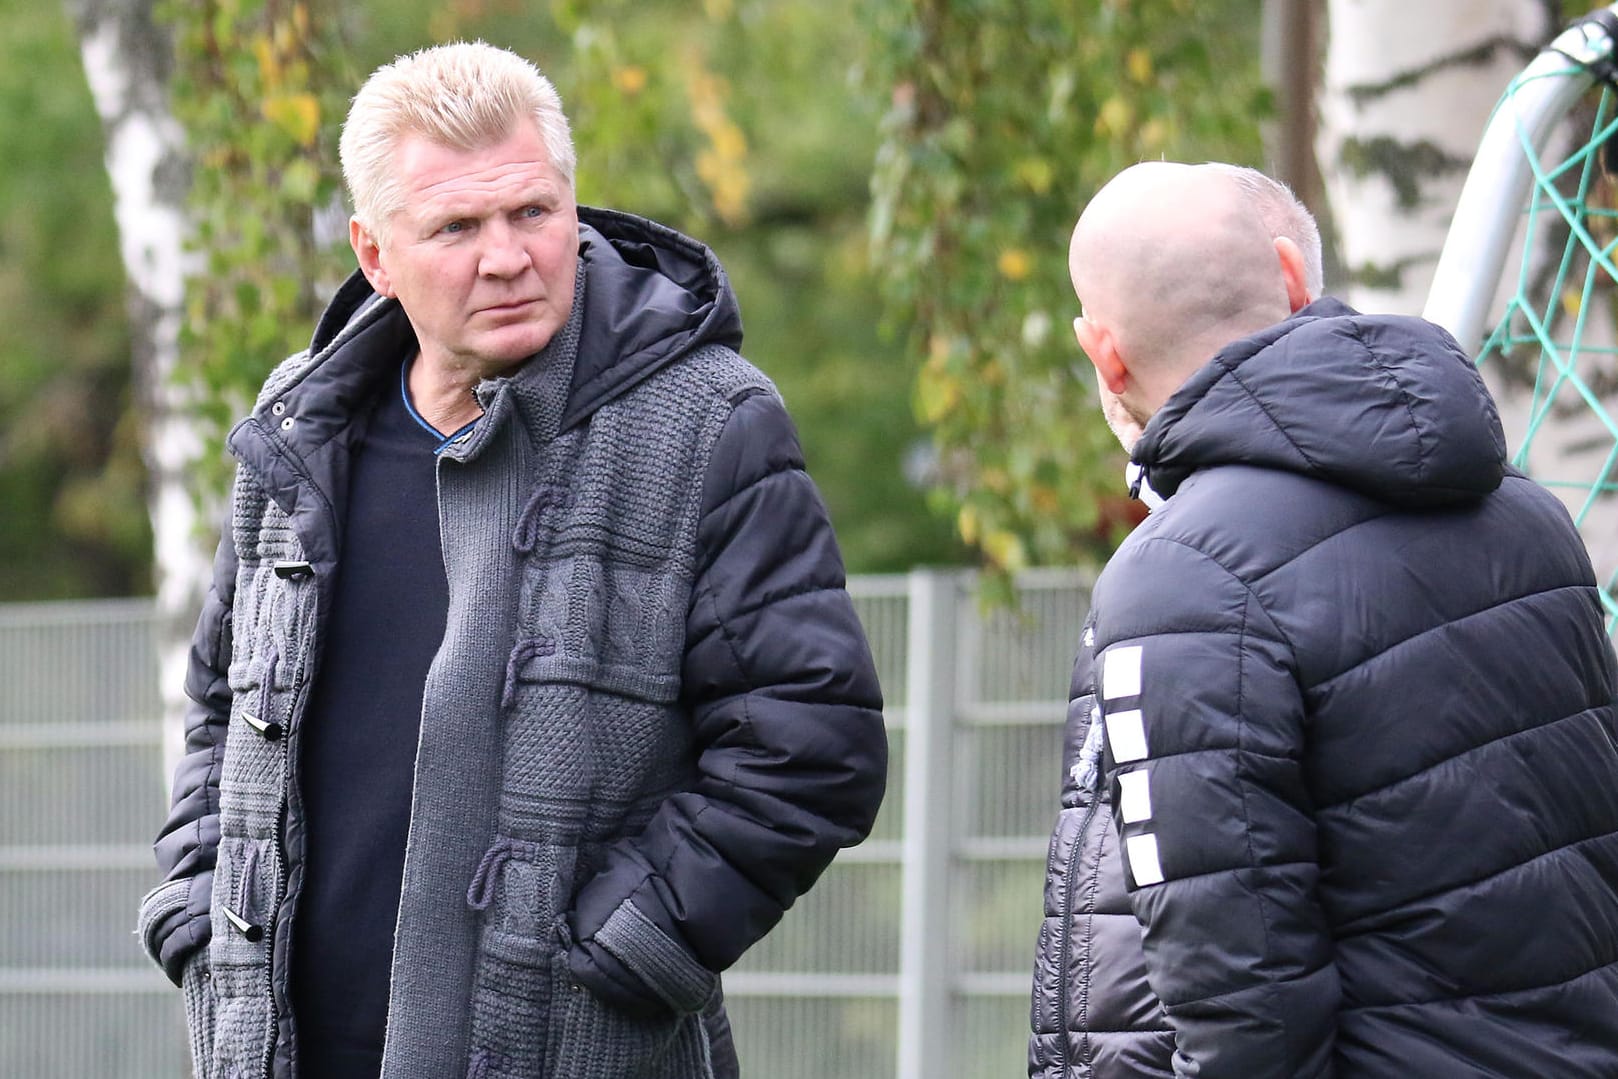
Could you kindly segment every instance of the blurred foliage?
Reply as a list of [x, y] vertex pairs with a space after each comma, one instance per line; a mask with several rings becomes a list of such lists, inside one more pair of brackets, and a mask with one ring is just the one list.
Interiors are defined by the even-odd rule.
[[[273, 364], [306, 342], [322, 299], [350, 268], [334, 143], [348, 97], [365, 73], [398, 54], [436, 41], [482, 37], [532, 56], [560, 85], [580, 144], [580, 200], [651, 215], [711, 243], [729, 269], [747, 320], [747, 353], [777, 381], [788, 400], [853, 571], [894, 571], [922, 562], [961, 562], [965, 552], [902, 469], [921, 436], [906, 401], [911, 370], [900, 348], [878, 336], [879, 307], [864, 240], [866, 185], [877, 119], [853, 73], [866, 43], [848, 0], [830, 3], [558, 1], [538, 6], [513, 0], [336, 4], [329, 0], [159, 0], [178, 47], [173, 105], [192, 142], [194, 249], [203, 266], [187, 298], [183, 373], [201, 382], [214, 449], [194, 483], [203, 494], [223, 491], [226, 462], [217, 444]], [[1, 46], [12, 61], [0, 77], [9, 160], [0, 170], [0, 350], [0, 494], [6, 507], [0, 600], [144, 592], [152, 586], [138, 410], [130, 396], [128, 327], [99, 129], [68, 22], [60, 7], [0, 0], [12, 31]]]
[[71, 24], [58, 5], [0, 0], [6, 34], [0, 37], [0, 142], [7, 150], [0, 171], [0, 396], [0, 600], [128, 594], [150, 589], [150, 539], [144, 500], [139, 428], [129, 379], [130, 347], [110, 188], [101, 157], [101, 129], [80, 66]]
[[924, 441], [907, 402], [914, 368], [900, 346], [878, 334], [881, 309], [865, 236], [867, 190], [879, 119], [860, 77], [870, 43], [851, 0], [783, 3], [763, 0], [554, 0], [544, 6], [512, 0], [453, 0], [449, 4], [369, 4], [348, 8], [355, 69], [363, 72], [425, 42], [482, 37], [530, 57], [557, 83], [575, 132], [580, 203], [615, 207], [654, 218], [709, 243], [726, 266], [744, 312], [746, 355], [777, 382], [800, 429], [809, 466], [827, 501], [850, 572], [902, 571], [918, 563], [961, 563], [967, 556], [948, 522], [929, 512], [924, 492], [904, 470]]
[[[1067, 328], [1075, 309], [1064, 271], [1067, 235], [1079, 207], [1115, 171], [1143, 157], [1260, 161], [1258, 123], [1271, 109], [1257, 69], [1260, 0], [793, 0], [547, 0], [365, 0], [161, 0], [180, 49], [174, 105], [193, 139], [197, 252], [207, 261], [187, 304], [186, 369], [204, 382], [215, 435], [240, 412], [268, 367], [305, 342], [321, 299], [349, 268], [334, 141], [348, 97], [364, 73], [397, 54], [435, 41], [481, 37], [530, 55], [558, 82], [576, 129], [580, 201], [645, 213], [709, 242], [729, 268], [747, 320], [747, 351], [783, 388], [855, 572], [980, 558], [997, 570], [1102, 557], [1137, 519], [1116, 478], [1122, 458], [1098, 417], [1089, 368]], [[0, 394], [0, 489], [8, 519], [0, 598], [126, 593], [150, 587], [137, 421], [126, 371], [128, 343], [98, 131], [65, 18], [55, 6], [0, 0], [9, 28], [0, 117], [11, 153], [0, 171]], [[197, 486], [219, 490], [224, 466], [221, 462]], [[1569, 18], [1600, 4], [1563, 0]]]
[[1139, 518], [1122, 496], [1122, 454], [1101, 421], [1090, 367], [1072, 339], [1070, 323], [1077, 310], [1066, 273], [1067, 240], [1080, 207], [1114, 173], [1142, 159], [1225, 160], [1262, 165], [1259, 124], [1272, 110], [1259, 70], [1260, 0], [864, 0], [864, 19], [875, 36], [871, 81], [889, 100], [875, 167], [870, 228], [891, 317], [920, 366], [912, 397], [917, 416], [934, 433], [932, 475], [938, 508], [954, 517], [961, 539], [981, 551], [1003, 596], [1007, 575], [1029, 564], [1083, 560], [1103, 556]]
[[[1095, 411], [1088, 367], [1072, 342], [1064, 247], [1075, 211], [1107, 175], [1143, 156], [1258, 158], [1257, 122], [1269, 108], [1256, 69], [1259, 0], [1075, 0], [702, 0], [409, 0], [338, 5], [332, 0], [160, 0], [179, 49], [173, 104], [192, 141], [196, 252], [205, 262], [188, 298], [183, 364], [205, 387], [215, 436], [241, 411], [268, 367], [306, 341], [322, 298], [349, 269], [334, 142], [349, 94], [375, 65], [430, 42], [481, 36], [533, 57], [559, 85], [576, 128], [580, 201], [644, 213], [706, 240], [728, 266], [747, 322], [747, 351], [783, 388], [854, 572], [967, 560], [969, 545], [998, 569], [1102, 554], [1133, 520], [1116, 491], [1118, 456]], [[147, 541], [124, 356], [127, 349], [97, 128], [59, 9], [14, 6], [5, 92], [14, 155], [0, 177], [7, 254], [0, 303], [42, 327], [24, 336], [8, 325], [0, 474], [9, 513], [65, 566], [61, 575], [33, 572], [6, 596], [132, 591], [149, 586], [138, 553]], [[199, 489], [222, 488], [222, 458], [218, 471], [199, 478]], [[94, 408], [89, 424], [50, 410]], [[74, 544], [94, 546], [75, 573]]]
[[1564, 22], [1570, 22], [1574, 19], [1602, 7], [1609, 6], [1611, 0], [1560, 0], [1560, 9]]
[[201, 385], [201, 413], [214, 452], [206, 454], [194, 482], [196, 495], [217, 497], [228, 483], [229, 465], [219, 445], [230, 424], [243, 414], [272, 366], [306, 345], [324, 299], [344, 273], [338, 260], [347, 252], [346, 227], [316, 227], [318, 214], [342, 223], [336, 139], [352, 81], [331, 0], [160, 0], [157, 16], [174, 30], [177, 64], [169, 101], [185, 130], [192, 161], [190, 207], [193, 229], [189, 242], [202, 263], [187, 289], [180, 376]]

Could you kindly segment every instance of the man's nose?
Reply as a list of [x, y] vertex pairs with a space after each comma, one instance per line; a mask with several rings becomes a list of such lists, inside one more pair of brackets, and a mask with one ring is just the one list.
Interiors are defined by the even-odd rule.
[[510, 278], [520, 274], [531, 266], [530, 257], [519, 233], [503, 220], [488, 223], [481, 231], [481, 246], [479, 266], [479, 275], [495, 278]]

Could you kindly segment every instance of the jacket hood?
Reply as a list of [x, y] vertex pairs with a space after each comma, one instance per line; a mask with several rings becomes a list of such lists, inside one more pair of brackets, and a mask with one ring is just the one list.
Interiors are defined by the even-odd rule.
[[700, 347], [717, 344], [739, 352], [742, 341], [742, 324], [738, 304], [722, 264], [706, 245], [658, 223], [626, 213], [580, 207], [581, 261], [587, 268], [582, 336], [562, 426], [564, 430], [663, 366]]
[[1183, 384], [1147, 425], [1132, 454], [1152, 488], [1167, 498], [1197, 469], [1236, 464], [1279, 469], [1312, 476], [1406, 508], [1436, 508], [1474, 502], [1499, 486], [1506, 469], [1505, 441], [1495, 405], [1472, 363], [1449, 334], [1436, 325], [1411, 317], [1361, 315], [1337, 300], [1323, 299], [1306, 307], [1289, 320], [1227, 346]]

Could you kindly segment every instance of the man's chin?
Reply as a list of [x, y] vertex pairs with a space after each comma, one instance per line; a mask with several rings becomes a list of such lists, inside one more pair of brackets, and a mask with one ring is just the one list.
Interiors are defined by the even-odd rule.
[[1104, 418], [1109, 428], [1126, 453], [1132, 455], [1134, 447], [1142, 435], [1145, 423], [1121, 407], [1103, 409]]
[[492, 334], [485, 340], [478, 343], [477, 356], [486, 368], [495, 370], [506, 369], [522, 364], [547, 346], [554, 335], [554, 329], [546, 327], [511, 327], [502, 332]]

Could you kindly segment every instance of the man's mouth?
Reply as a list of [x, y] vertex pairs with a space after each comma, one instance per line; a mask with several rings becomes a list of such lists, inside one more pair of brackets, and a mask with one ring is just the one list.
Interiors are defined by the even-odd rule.
[[523, 299], [487, 305], [479, 310], [484, 313], [508, 313], [520, 310], [538, 302], [536, 299]]

